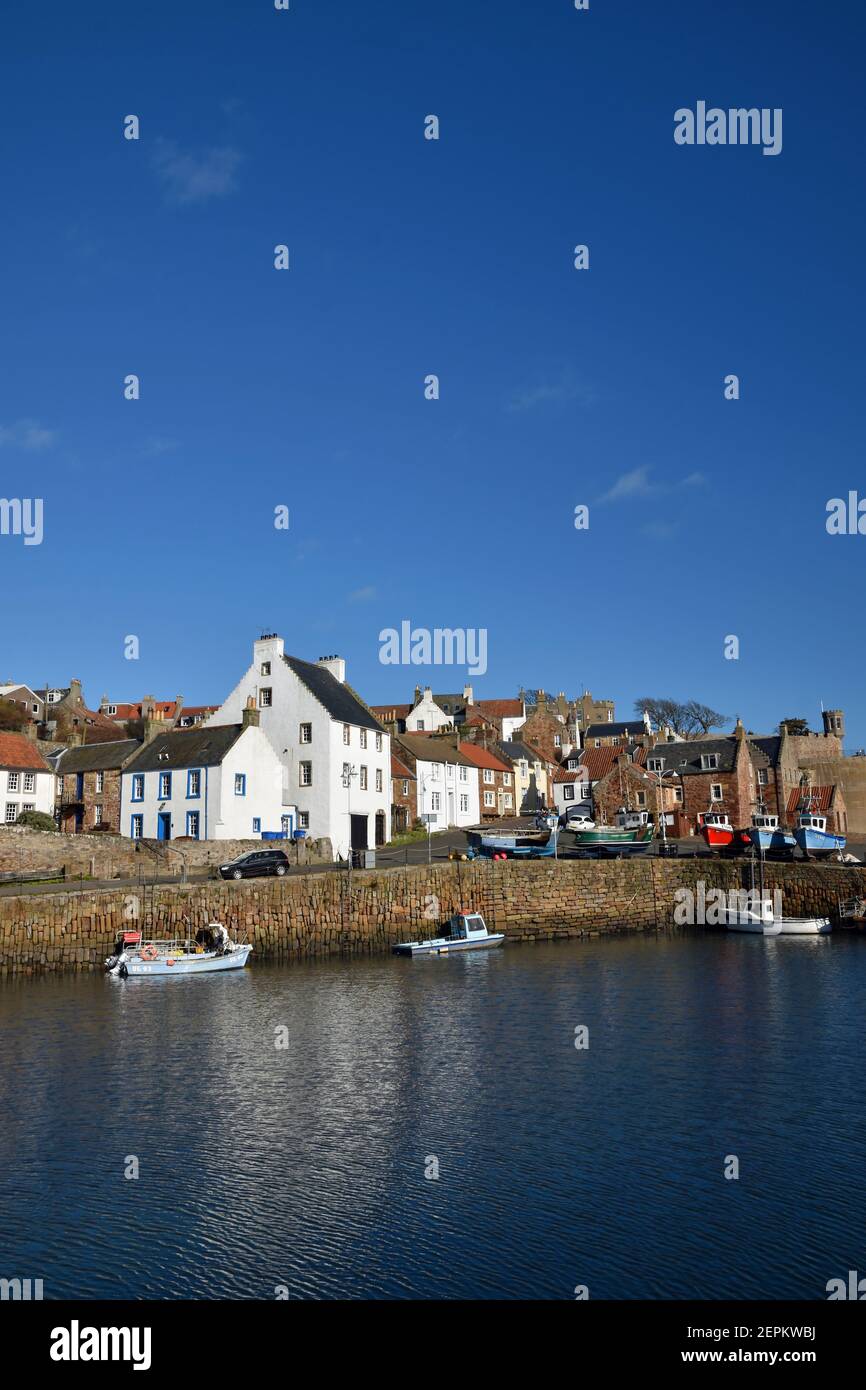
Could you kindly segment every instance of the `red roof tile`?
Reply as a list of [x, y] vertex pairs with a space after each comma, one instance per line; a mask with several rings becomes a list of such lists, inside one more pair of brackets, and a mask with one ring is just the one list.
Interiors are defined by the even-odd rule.
[[802, 811], [809, 814], [825, 815], [830, 811], [835, 786], [796, 787], [790, 791], [787, 806], [787, 812], [788, 818], [793, 819]]
[[480, 699], [475, 702], [484, 712], [497, 718], [510, 717], [522, 717], [524, 713], [524, 703], [518, 699]]
[[392, 777], [404, 779], [415, 779], [415, 774], [408, 768], [392, 753], [391, 756], [391, 773]]
[[9, 732], [0, 732], [0, 767], [13, 770], [34, 770], [50, 772], [51, 768], [45, 761], [32, 740], [24, 734]]

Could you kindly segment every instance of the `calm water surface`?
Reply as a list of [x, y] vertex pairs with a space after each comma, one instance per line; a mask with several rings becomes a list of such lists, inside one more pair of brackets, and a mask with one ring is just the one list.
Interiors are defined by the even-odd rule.
[[[575, 1284], [587, 1284], [592, 1297], [825, 1297], [826, 1280], [866, 1266], [864, 1023], [866, 937], [772, 940], [707, 933], [512, 946], [468, 957], [335, 961], [287, 968], [256, 963], [239, 975], [173, 981], [117, 981], [95, 976], [29, 980], [0, 986], [0, 1276], [43, 1277], [46, 1297], [271, 1297], [280, 1283], [295, 1297], [572, 1297]], [[725, 1155], [739, 1157], [740, 1181], [723, 1178]], [[574, 1029], [589, 1028], [589, 1050], [575, 1050]], [[137, 1182], [123, 1178], [130, 1154], [141, 1164]], [[438, 1159], [439, 1181], [423, 1176], [430, 1157]], [[275, 1048], [276, 1028], [288, 1029], [288, 1049]]]

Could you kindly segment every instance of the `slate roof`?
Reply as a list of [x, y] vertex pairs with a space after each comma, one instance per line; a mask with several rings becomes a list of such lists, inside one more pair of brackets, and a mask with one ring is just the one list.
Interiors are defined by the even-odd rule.
[[171, 731], [157, 735], [149, 742], [143, 745], [140, 752], [123, 771], [127, 772], [166, 771], [190, 767], [216, 766], [220, 763], [244, 730], [242, 723], [223, 726], [199, 727], [191, 730]]
[[326, 667], [284, 654], [284, 661], [309, 690], [334, 720], [383, 733], [381, 725], [372, 713], [345, 683], [339, 681]]
[[[664, 758], [664, 771], [673, 771], [687, 776], [711, 770], [722, 772], [732, 772], [735, 764], [738, 740], [731, 736], [717, 738], [707, 738], [690, 741], [659, 742], [646, 754], [650, 758]], [[716, 754], [718, 759], [717, 769], [702, 768], [702, 756]]]
[[48, 772], [52, 770], [35, 746], [34, 741], [24, 734], [13, 732], [0, 732], [0, 768], [16, 771], [22, 770], [31, 771]]
[[513, 762], [523, 760], [530, 763], [547, 761], [542, 755], [520, 740], [505, 740], [498, 745]]
[[422, 732], [398, 735], [396, 741], [417, 759], [423, 761], [444, 763], [461, 764], [468, 766], [476, 766], [472, 761], [446, 740], [438, 738], [431, 733], [427, 734]]
[[60, 751], [54, 761], [54, 768], [59, 776], [81, 772], [110, 770], [120, 768], [124, 761], [143, 745], [138, 739], [108, 740], [97, 743], [71, 747]]
[[630, 721], [618, 722], [605, 722], [589, 725], [584, 732], [584, 742], [597, 738], [621, 737], [627, 734], [634, 736], [644, 736], [646, 732], [646, 727], [641, 717], [636, 717]]

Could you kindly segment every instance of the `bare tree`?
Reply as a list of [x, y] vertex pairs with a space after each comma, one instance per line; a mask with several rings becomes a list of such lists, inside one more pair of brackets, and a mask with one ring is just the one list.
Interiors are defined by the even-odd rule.
[[699, 734], [706, 734], [715, 728], [719, 728], [727, 722], [728, 717], [709, 706], [695, 700], [683, 702], [668, 698], [647, 698], [635, 701], [635, 712], [641, 716], [645, 709], [653, 722], [660, 728], [667, 726], [676, 734], [682, 737]]

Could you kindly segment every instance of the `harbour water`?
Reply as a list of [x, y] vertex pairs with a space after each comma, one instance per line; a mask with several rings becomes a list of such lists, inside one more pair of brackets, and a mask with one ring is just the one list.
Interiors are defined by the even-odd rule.
[[236, 974], [175, 981], [122, 981], [93, 976], [25, 979], [0, 986], [0, 1276], [42, 1278], [46, 1297], [296, 1298], [571, 1298], [582, 1284], [593, 1298], [825, 1298], [827, 1281], [865, 1264], [866, 1076], [863, 1065], [866, 939], [837, 932], [830, 938], [772, 939], [685, 932], [561, 942], [415, 961], [384, 957], [282, 967], [257, 963]]

